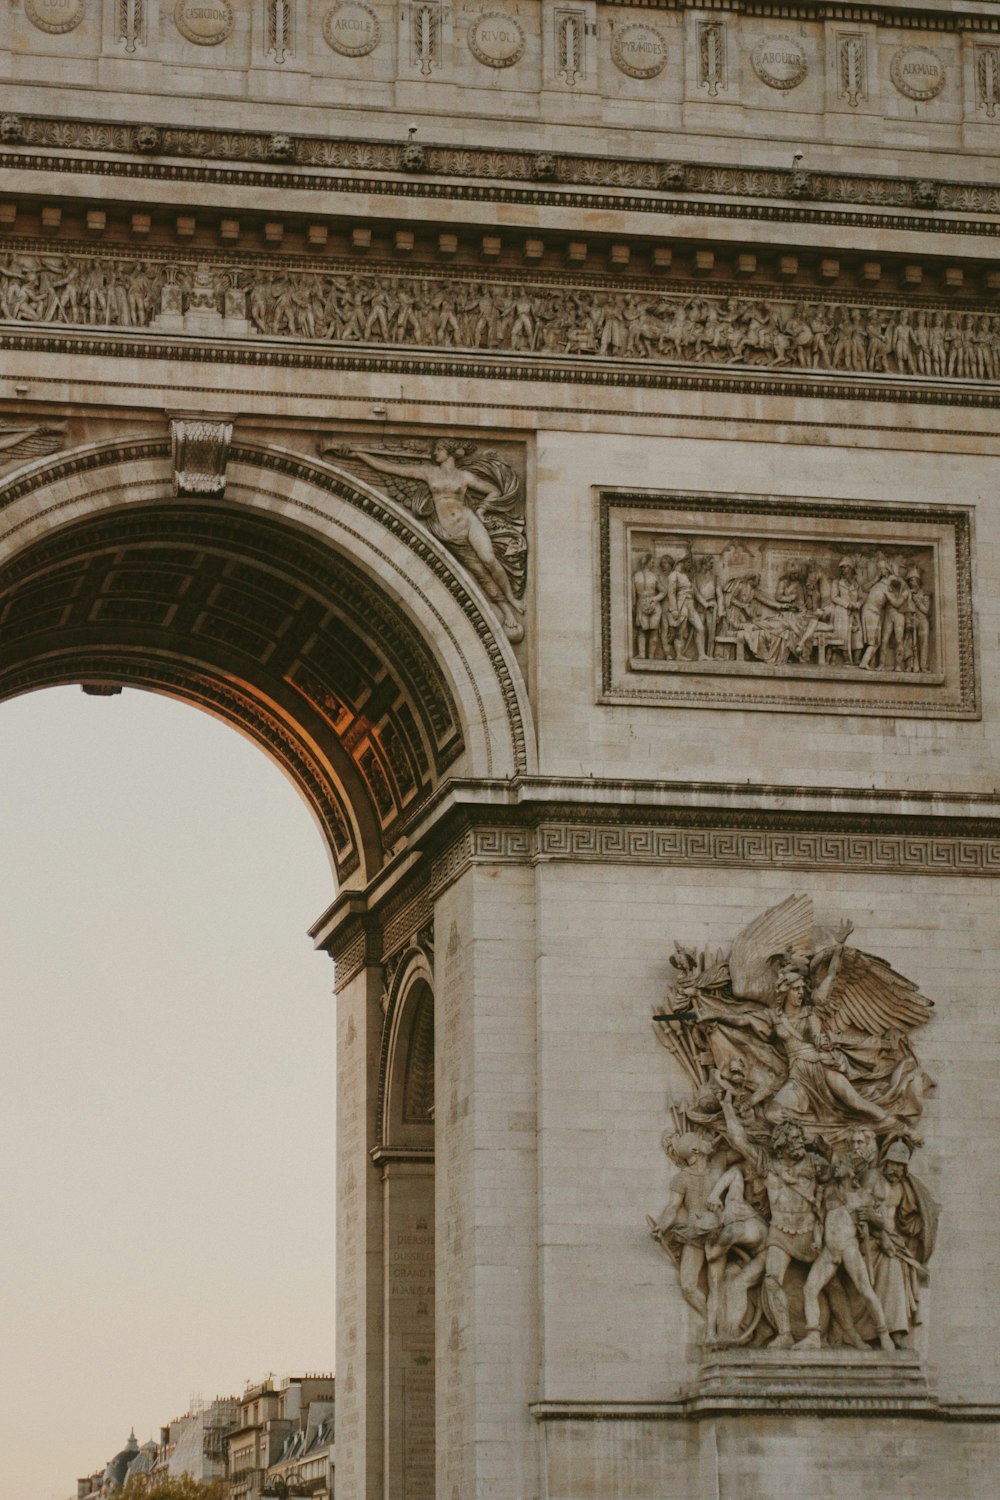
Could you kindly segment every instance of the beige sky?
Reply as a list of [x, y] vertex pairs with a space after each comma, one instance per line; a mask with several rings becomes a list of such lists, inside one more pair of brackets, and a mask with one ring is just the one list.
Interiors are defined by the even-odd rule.
[[68, 1500], [76, 1481], [120, 1449], [133, 1424], [140, 1443], [186, 1409], [190, 1396], [235, 1392], [261, 1375], [333, 1368], [334, 1125], [334, 1018], [331, 964], [311, 949], [305, 930], [334, 896], [333, 880], [317, 828], [294, 788], [258, 749], [227, 727], [184, 705], [137, 691], [102, 700], [65, 687], [0, 704], [0, 975], [0, 1445], [3, 1495], [11, 1500]]

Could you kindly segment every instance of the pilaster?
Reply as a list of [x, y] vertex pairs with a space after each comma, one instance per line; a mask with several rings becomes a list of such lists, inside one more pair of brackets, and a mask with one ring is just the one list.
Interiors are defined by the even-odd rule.
[[538, 1437], [528, 1410], [537, 1393], [538, 1361], [535, 958], [533, 872], [526, 867], [486, 865], [469, 868], [438, 900], [435, 913], [437, 980], [437, 1094], [440, 1144], [437, 1159], [438, 1289], [438, 1500], [519, 1500], [539, 1494]]

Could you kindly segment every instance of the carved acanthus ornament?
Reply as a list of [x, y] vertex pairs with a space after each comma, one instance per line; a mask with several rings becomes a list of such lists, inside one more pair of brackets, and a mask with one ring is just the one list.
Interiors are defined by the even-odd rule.
[[912, 1033], [931, 1019], [932, 1003], [884, 960], [847, 945], [850, 924], [831, 934], [815, 928], [811, 898], [795, 894], [750, 922], [726, 951], [694, 950], [676, 943], [666, 1003], [654, 1014], [655, 1032], [693, 1086], [686, 1100], [675, 1102], [663, 1143], [674, 1168], [667, 1205], [649, 1224], [651, 1234], [678, 1268], [682, 1295], [703, 1322], [705, 1346], [765, 1346], [777, 1350], [837, 1347], [891, 1351], [911, 1344], [936, 1234], [938, 1208], [910, 1165], [919, 1145], [924, 1092], [933, 1085], [913, 1049]]
[[[357, 189], [342, 173], [405, 172], [405, 143], [293, 135], [296, 172], [281, 181], [290, 190], [346, 192]], [[163, 128], [163, 153], [199, 163], [178, 174], [191, 180], [231, 182], [232, 165], [272, 162], [271, 133], [194, 127]], [[136, 151], [137, 125], [67, 120], [60, 117], [4, 115], [16, 135], [0, 129], [3, 144], [117, 155]], [[603, 188], [644, 192], [680, 190], [655, 158], [559, 153], [555, 155], [559, 187], [571, 186], [589, 200]], [[453, 196], [463, 196], [463, 178], [486, 183], [530, 184], [534, 151], [495, 145], [481, 147], [428, 144], [425, 148], [427, 169], [435, 175], [454, 178]], [[721, 163], [685, 162], [684, 193], [715, 198], [786, 199], [790, 173], [780, 168]], [[912, 178], [848, 171], [815, 173], [815, 198], [821, 203], [897, 209], [917, 206]], [[345, 55], [365, 55], [379, 43], [375, 12], [367, 33], [354, 29], [355, 12], [368, 13], [371, 8], [352, 0], [327, 12], [323, 32], [332, 47]], [[980, 179], [940, 183], [939, 213], [1000, 214], [1000, 184]], [[868, 96], [866, 39], [862, 33], [840, 33], [838, 41], [838, 72], [841, 96], [854, 106]], [[697, 23], [717, 30], [714, 38], [699, 35], [699, 77], [703, 88], [725, 87], [723, 22]], [[979, 99], [986, 109], [997, 74], [990, 69], [1000, 48], [977, 48], [983, 58]], [[726, 205], [726, 213], [746, 219], [746, 208]], [[661, 205], [652, 198], [641, 207], [653, 210]], [[5, 165], [16, 168], [23, 159], [14, 157]], [[343, 11], [350, 11], [349, 29]]]

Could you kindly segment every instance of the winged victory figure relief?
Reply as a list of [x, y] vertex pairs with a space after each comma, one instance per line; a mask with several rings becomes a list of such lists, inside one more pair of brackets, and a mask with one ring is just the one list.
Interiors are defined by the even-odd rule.
[[938, 1209], [911, 1168], [926, 1091], [934, 1086], [913, 1050], [912, 1034], [931, 1019], [934, 1004], [883, 959], [848, 945], [850, 923], [830, 934], [816, 930], [811, 898], [795, 894], [750, 922], [726, 953], [675, 946], [666, 1004], [653, 1015], [657, 1037], [680, 1064], [694, 1089], [686, 1103], [673, 1106], [674, 1125], [664, 1133], [663, 1147], [676, 1168], [667, 1205], [657, 1218], [648, 1217], [649, 1231], [678, 1267], [683, 1296], [703, 1320], [705, 1344], [768, 1344], [775, 1348], [906, 1347], [919, 1320], [919, 1303], [935, 1238]]
[[59, 425], [0, 422], [0, 474], [38, 458], [53, 454], [65, 445], [65, 428]]
[[433, 439], [420, 450], [358, 447], [347, 445], [320, 445], [319, 453], [330, 462], [362, 474], [370, 483], [372, 471], [382, 477], [382, 488], [428, 527], [451, 551], [479, 583], [499, 615], [506, 635], [515, 643], [524, 638], [522, 598], [526, 583], [527, 543], [521, 483], [512, 467], [495, 452], [477, 451], [472, 441], [449, 439]]

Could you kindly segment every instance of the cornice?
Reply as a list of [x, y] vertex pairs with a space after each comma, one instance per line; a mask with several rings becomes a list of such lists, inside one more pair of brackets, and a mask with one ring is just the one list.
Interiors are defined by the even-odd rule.
[[991, 794], [881, 793], [857, 789], [523, 777], [507, 781], [449, 781], [433, 795], [401, 834], [394, 862], [363, 890], [341, 895], [310, 930], [315, 944], [335, 958], [337, 989], [343, 988], [367, 965], [387, 963], [432, 916], [436, 899], [474, 865], [520, 864], [538, 867], [555, 863], [699, 868], [740, 868], [869, 875], [1000, 877], [1000, 799]]
[[[10, 172], [57, 173], [141, 181], [271, 189], [284, 194], [300, 192], [577, 209], [614, 208], [622, 212], [734, 218], [762, 222], [903, 228], [922, 233], [998, 235], [1000, 223], [980, 215], [1000, 216], [1000, 184], [855, 172], [808, 171], [689, 160], [665, 152], [661, 157], [544, 152], [499, 146], [424, 143], [421, 169], [407, 170], [404, 142], [300, 134], [280, 138], [291, 145], [276, 159], [275, 136], [265, 132], [184, 128], [26, 115], [17, 117], [20, 140], [0, 151], [0, 166]], [[138, 144], [151, 129], [158, 145], [153, 153]], [[986, 19], [1000, 33], [1000, 14]], [[775, 7], [786, 20], [789, 7]]]
[[670, 1401], [615, 1401], [547, 1400], [534, 1403], [528, 1408], [537, 1422], [618, 1422], [623, 1423], [757, 1418], [769, 1414], [786, 1416], [819, 1415], [830, 1417], [899, 1417], [929, 1421], [989, 1424], [1000, 1422], [1000, 1403], [951, 1402], [932, 1399], [921, 1402], [874, 1395], [868, 1398], [840, 1399], [805, 1395], [798, 1399], [784, 1397], [778, 1402], [755, 1398], [752, 1394], [729, 1403], [683, 1398]]
[[929, 30], [958, 31], [992, 31], [1000, 28], [1000, 19], [991, 11], [998, 0], [990, 0], [958, 10], [943, 5], [936, 9], [892, 4], [853, 3], [849, 0], [602, 0], [610, 8], [679, 11], [719, 12], [785, 20], [849, 22], [885, 26]]
[[0, 351], [235, 366], [253, 366], [327, 372], [352, 372], [444, 378], [466, 382], [495, 381], [631, 389], [694, 391], [751, 396], [803, 397], [835, 401], [988, 409], [1000, 408], [1000, 389], [957, 381], [947, 386], [932, 379], [925, 382], [865, 374], [855, 379], [806, 370], [759, 373], [751, 367], [717, 374], [703, 368], [643, 367], [594, 356], [585, 364], [557, 356], [496, 354], [491, 356], [466, 350], [403, 354], [396, 349], [373, 345], [328, 352], [295, 341], [249, 342], [114, 334], [89, 332], [22, 334], [0, 326]]

